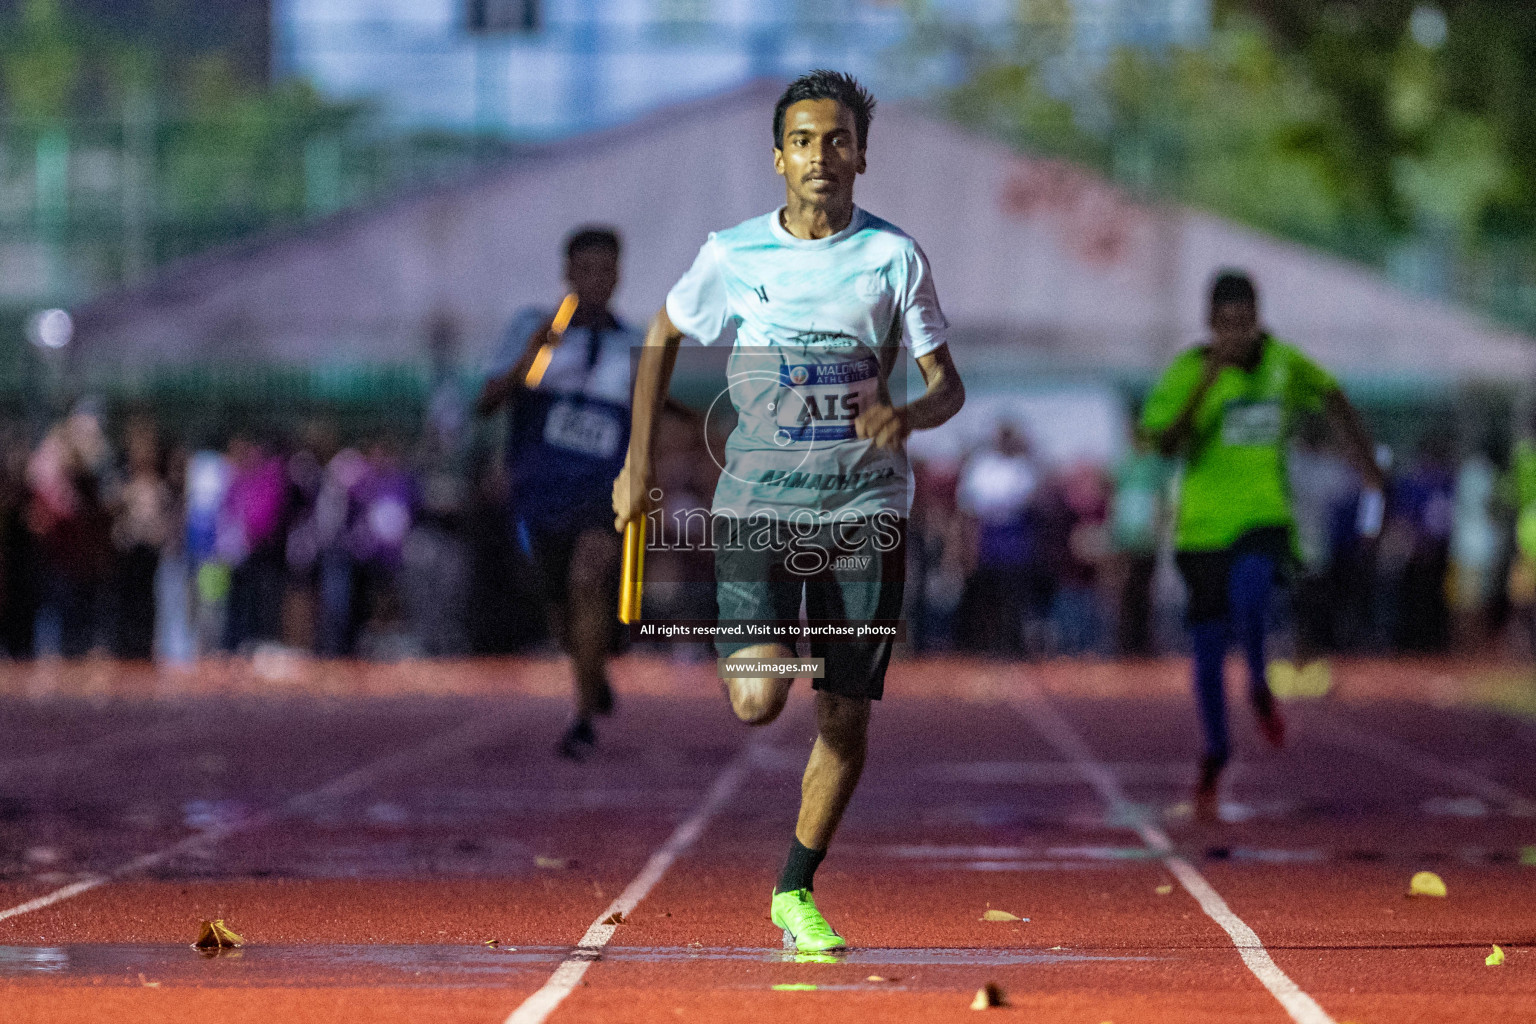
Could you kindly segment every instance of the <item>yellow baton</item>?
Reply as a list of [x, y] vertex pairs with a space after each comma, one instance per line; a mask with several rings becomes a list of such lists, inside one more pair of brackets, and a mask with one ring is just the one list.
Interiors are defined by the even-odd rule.
[[640, 621], [646, 541], [646, 517], [642, 515], [626, 523], [624, 532], [623, 557], [618, 615], [621, 623], [628, 624]]
[[558, 344], [569, 325], [578, 305], [576, 293], [569, 293], [563, 299], [553, 319], [549, 332], [549, 338], [541, 345], [525, 378], [525, 385], [530, 388], [536, 388], [541, 381], [551, 360], [554, 346]]

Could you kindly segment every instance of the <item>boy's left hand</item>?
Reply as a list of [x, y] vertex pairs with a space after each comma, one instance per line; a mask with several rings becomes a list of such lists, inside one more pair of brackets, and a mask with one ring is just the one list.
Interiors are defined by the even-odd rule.
[[860, 414], [854, 422], [857, 437], [864, 439], [872, 439], [878, 447], [893, 449], [899, 446], [911, 432], [905, 412], [886, 404], [879, 404]]

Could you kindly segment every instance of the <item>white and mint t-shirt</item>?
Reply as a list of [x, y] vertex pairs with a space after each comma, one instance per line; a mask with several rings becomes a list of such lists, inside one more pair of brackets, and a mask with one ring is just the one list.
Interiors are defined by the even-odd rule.
[[872, 513], [888, 507], [906, 513], [908, 476], [904, 452], [883, 450], [855, 436], [853, 420], [881, 397], [889, 401], [889, 378], [903, 347], [919, 358], [944, 345], [947, 327], [925, 256], [912, 237], [857, 207], [847, 228], [825, 239], [801, 240], [782, 227], [779, 210], [710, 235], [692, 266], [667, 295], [666, 312], [677, 329], [708, 346], [735, 329], [735, 343], [728, 370], [729, 396], [739, 419], [726, 444], [725, 463], [715, 494], [714, 511], [745, 517], [758, 510]]

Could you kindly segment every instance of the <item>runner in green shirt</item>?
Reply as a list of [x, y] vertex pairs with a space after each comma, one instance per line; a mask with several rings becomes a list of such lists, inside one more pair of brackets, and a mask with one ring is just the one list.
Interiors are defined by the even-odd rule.
[[1194, 656], [1194, 683], [1206, 745], [1194, 802], [1197, 817], [1208, 822], [1218, 819], [1218, 783], [1229, 756], [1223, 670], [1227, 649], [1235, 634], [1248, 665], [1250, 696], [1265, 738], [1277, 747], [1284, 744], [1284, 725], [1265, 680], [1265, 621], [1278, 569], [1291, 556], [1293, 526], [1287, 482], [1285, 448], [1288, 433], [1299, 414], [1324, 412], [1343, 436], [1366, 483], [1379, 490], [1385, 485], [1364, 426], [1334, 379], [1297, 349], [1273, 338], [1260, 326], [1256, 288], [1245, 274], [1225, 271], [1213, 283], [1210, 310], [1211, 342], [1180, 354], [1151, 391], [1144, 407], [1140, 430], [1147, 441], [1162, 454], [1183, 458], [1176, 536], [1177, 560], [1189, 592], [1188, 619]]

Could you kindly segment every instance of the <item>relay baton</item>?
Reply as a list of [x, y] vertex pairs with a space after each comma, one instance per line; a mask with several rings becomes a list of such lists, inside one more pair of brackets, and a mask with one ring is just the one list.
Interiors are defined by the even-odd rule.
[[554, 317], [548, 332], [548, 337], [540, 347], [525, 378], [525, 385], [530, 388], [538, 387], [550, 363], [554, 347], [558, 345], [577, 308], [578, 300], [575, 293], [568, 293], [563, 299]]
[[621, 623], [628, 624], [640, 621], [646, 539], [646, 517], [642, 514], [626, 523], [624, 531], [623, 554], [618, 616]]

